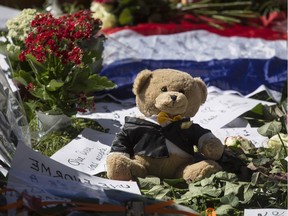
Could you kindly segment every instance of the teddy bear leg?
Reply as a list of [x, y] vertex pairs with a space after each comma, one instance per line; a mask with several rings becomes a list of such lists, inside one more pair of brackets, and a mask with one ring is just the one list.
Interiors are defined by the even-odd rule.
[[120, 154], [110, 154], [112, 155], [108, 155], [106, 162], [107, 173], [107, 177], [110, 179], [119, 180], [123, 180], [127, 181], [132, 179], [133, 176], [141, 177], [145, 177], [146, 175], [146, 171], [145, 167], [135, 161], [124, 155]]
[[204, 178], [209, 177], [213, 174], [217, 172], [222, 170], [222, 168], [217, 162], [210, 160], [204, 160], [191, 165], [186, 166], [183, 170], [180, 171], [180, 173], [185, 181], [188, 182], [194, 182], [192, 181], [200, 180]]

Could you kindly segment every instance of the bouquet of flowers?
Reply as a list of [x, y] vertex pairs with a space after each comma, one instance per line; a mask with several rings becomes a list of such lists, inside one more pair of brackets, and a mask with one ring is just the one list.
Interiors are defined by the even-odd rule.
[[103, 22], [103, 29], [107, 28], [111, 28], [116, 26], [135, 25], [139, 23], [154, 22], [164, 22], [170, 20], [176, 14], [172, 15], [175, 11], [171, 10], [171, 5], [173, 1], [167, 0], [144, 0], [146, 1], [140, 0], [93, 0], [90, 9], [93, 13], [93, 17], [97, 19], [101, 19]]
[[194, 23], [206, 23], [214, 27], [222, 29], [225, 26], [239, 23], [247, 25], [252, 22], [255, 24], [261, 25], [261, 20], [266, 25], [278, 17], [287, 17], [286, 15], [287, 1], [280, 0], [280, 1], [269, 0], [265, 1], [259, 0], [247, 0], [243, 1], [227, 0], [148, 0], [144, 1], [140, 0], [93, 0], [90, 9], [93, 13], [93, 17], [100, 18], [103, 22], [103, 28], [109, 28], [119, 26], [136, 25], [142, 23], [157, 23], [178, 22], [183, 19], [186, 21]]
[[105, 77], [99, 76], [97, 72], [101, 69], [102, 61], [103, 42], [105, 41], [105, 36], [99, 33], [102, 23], [99, 19], [92, 18], [90, 11], [86, 10], [77, 11], [77, 13], [64, 15], [57, 18], [48, 13], [39, 13], [35, 10], [31, 9], [26, 9], [19, 15], [23, 22], [23, 26], [19, 25], [19, 17], [15, 17], [14, 19], [7, 22], [8, 32], [8, 38], [7, 51], [14, 49], [14, 55], [16, 54], [18, 58], [10, 58], [12, 70], [12, 77], [19, 89], [26, 106], [26, 111], [28, 115], [34, 113], [34, 110], [39, 110], [46, 113], [55, 114], [64, 114], [68, 116], [75, 115], [78, 111], [83, 112], [94, 109], [94, 101], [93, 92], [111, 88], [116, 85]]

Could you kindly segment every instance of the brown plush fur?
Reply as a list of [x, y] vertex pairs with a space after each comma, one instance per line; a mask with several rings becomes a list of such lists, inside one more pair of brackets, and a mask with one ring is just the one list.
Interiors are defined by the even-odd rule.
[[[199, 78], [194, 78], [188, 73], [171, 69], [160, 69], [153, 71], [145, 70], [140, 72], [135, 79], [133, 87], [133, 92], [136, 96], [136, 104], [140, 111], [147, 117], [158, 114], [161, 111], [171, 115], [180, 115], [184, 117], [193, 117], [197, 112], [200, 106], [205, 102], [207, 95], [207, 89], [205, 83]], [[201, 153], [208, 159], [200, 162], [195, 162], [193, 156], [185, 157], [180, 156], [172, 152], [168, 158], [157, 159], [137, 155], [133, 159], [117, 153], [110, 154], [107, 158], [107, 174], [109, 178], [120, 180], [131, 180], [133, 176], [142, 177], [149, 175], [157, 176], [161, 178], [183, 178], [187, 181], [192, 181], [207, 177], [216, 172], [220, 171], [221, 167], [214, 161], [219, 159], [223, 152], [224, 148], [220, 140], [215, 137], [211, 137], [204, 141]], [[177, 97], [176, 101], [171, 100], [171, 94]], [[187, 128], [187, 125], [182, 126]]]

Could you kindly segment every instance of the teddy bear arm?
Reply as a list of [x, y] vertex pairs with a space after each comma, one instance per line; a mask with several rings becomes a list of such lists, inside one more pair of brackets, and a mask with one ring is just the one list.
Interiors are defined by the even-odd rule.
[[224, 151], [224, 146], [220, 140], [211, 133], [207, 133], [200, 138], [199, 143], [199, 147], [200, 151], [207, 159], [214, 160], [218, 160], [221, 158]]
[[204, 178], [209, 177], [213, 174], [217, 172], [222, 170], [221, 166], [216, 162], [212, 160], [205, 160], [183, 167], [183, 169], [179, 173], [186, 182], [191, 182], [203, 179]]
[[147, 173], [146, 168], [135, 160], [129, 158], [127, 154], [118, 152], [113, 152], [108, 155], [106, 161], [107, 177], [110, 179], [119, 180], [123, 180], [127, 181], [132, 179], [134, 177], [132, 176], [141, 177], [145, 177]]

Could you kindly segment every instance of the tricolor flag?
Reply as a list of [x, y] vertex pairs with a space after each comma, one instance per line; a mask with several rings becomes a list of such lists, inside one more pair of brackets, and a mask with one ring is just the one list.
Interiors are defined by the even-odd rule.
[[239, 92], [244, 95], [251, 93], [259, 87], [264, 85], [267, 89], [279, 92], [282, 92], [287, 81], [287, 32], [283, 33], [264, 27], [255, 27], [239, 25], [234, 25], [228, 28], [222, 29], [218, 29], [205, 24], [199, 24], [184, 23], [180, 24], [142, 24], [134, 27], [116, 28], [106, 31], [108, 39], [105, 44], [103, 69], [101, 75], [106, 76], [117, 84], [118, 88], [104, 93], [120, 100], [124, 100], [133, 97], [131, 89], [133, 81], [138, 72], [144, 69], [172, 68], [182, 70], [189, 73], [193, 76], [197, 76], [202, 78], [208, 86], [214, 86], [224, 90], [234, 90]]

